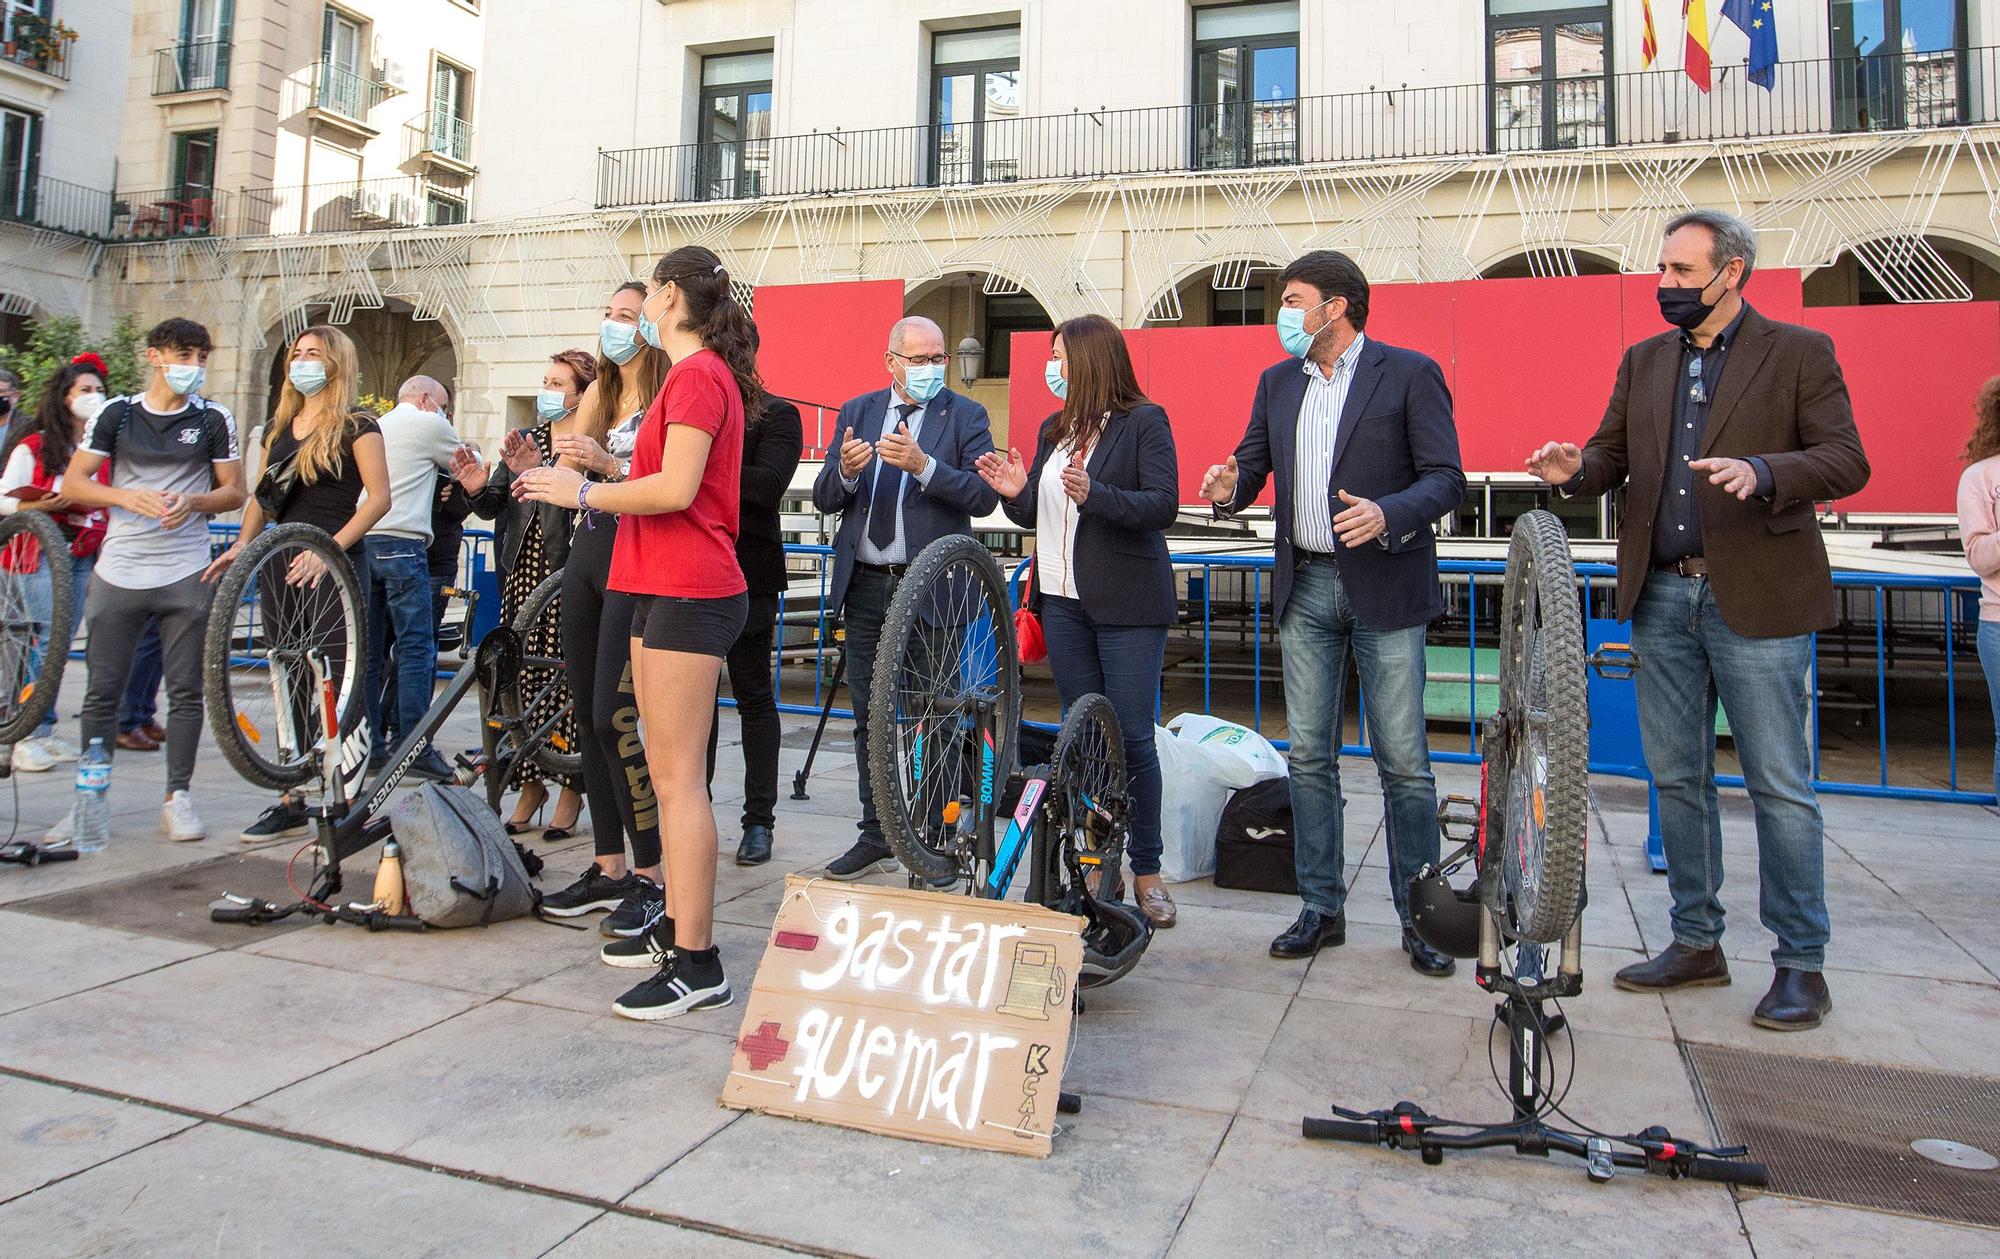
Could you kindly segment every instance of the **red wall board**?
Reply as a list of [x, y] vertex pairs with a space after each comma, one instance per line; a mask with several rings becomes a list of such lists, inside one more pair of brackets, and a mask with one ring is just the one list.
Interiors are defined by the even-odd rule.
[[1623, 345], [1620, 328], [1621, 278], [1614, 276], [1469, 281], [1446, 286], [1456, 327], [1455, 413], [1463, 465], [1470, 471], [1519, 471], [1529, 451], [1554, 439], [1580, 440], [1595, 429], [1612, 388]]
[[[890, 327], [905, 314], [904, 284], [899, 280], [759, 286], [755, 294], [755, 317], [760, 335], [759, 368], [768, 390], [800, 402], [820, 404], [826, 408], [822, 423], [830, 429], [839, 406], [852, 397], [887, 386], [882, 357]], [[821, 448], [832, 433], [817, 433], [815, 408], [801, 405], [808, 447]]]

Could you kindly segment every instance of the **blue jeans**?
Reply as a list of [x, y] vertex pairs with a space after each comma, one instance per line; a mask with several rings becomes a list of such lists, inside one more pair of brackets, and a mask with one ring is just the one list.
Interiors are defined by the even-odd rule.
[[403, 734], [418, 728], [434, 693], [436, 655], [431, 586], [424, 544], [420, 540], [389, 537], [364, 538], [368, 649], [364, 684], [374, 756], [386, 755], [389, 749], [384, 718], [385, 665], [394, 644], [394, 728]]
[[1822, 970], [1830, 928], [1824, 893], [1824, 826], [1811, 782], [1811, 755], [1807, 734], [1812, 639], [1807, 636], [1756, 639], [1739, 635], [1723, 623], [1707, 580], [1654, 572], [1647, 580], [1633, 618], [1633, 645], [1642, 666], [1635, 673], [1642, 742], [1659, 797], [1675, 940], [1691, 949], [1716, 947], [1724, 931], [1724, 910], [1718, 895], [1724, 876], [1720, 809], [1714, 778], [1715, 722], [1718, 700], [1727, 716], [1755, 816], [1760, 866], [1760, 920], [1778, 938], [1773, 964], [1806, 971]]
[[2000, 797], [2000, 621], [1982, 620], [1979, 624], [1976, 641], [1978, 654], [1987, 681], [1996, 732], [1994, 762], [1994, 789], [1996, 797]]
[[1100, 626], [1090, 619], [1079, 600], [1044, 594], [1041, 615], [1051, 669], [1065, 710], [1085, 694], [1098, 693], [1109, 699], [1119, 721], [1125, 754], [1129, 799], [1129, 853], [1134, 876], [1156, 875], [1160, 872], [1162, 783], [1154, 731], [1156, 723], [1167, 626]]
[[1409, 923], [1408, 881], [1441, 855], [1435, 784], [1429, 761], [1424, 708], [1425, 626], [1381, 631], [1358, 621], [1348, 601], [1337, 570], [1331, 560], [1309, 558], [1298, 565], [1280, 628], [1286, 710], [1290, 732], [1290, 792], [1294, 811], [1295, 867], [1304, 907], [1332, 916], [1345, 907], [1343, 807], [1339, 771], [1343, 694], [1350, 653], [1356, 662], [1366, 705], [1368, 732], [1383, 792], [1391, 891], [1400, 919]]
[[118, 725], [119, 732], [128, 732], [156, 722], [159, 693], [164, 675], [163, 651], [158, 617], [150, 617], [138, 643], [131, 670], [121, 703]]
[[[95, 559], [94, 555], [83, 557], [64, 556], [68, 563], [73, 592], [72, 615], [66, 636], [51, 631], [50, 649], [69, 652], [82, 617], [84, 600]], [[49, 565], [44, 564], [33, 574], [26, 576], [25, 602], [31, 618], [39, 625], [48, 625], [53, 615], [52, 577]], [[35, 731], [33, 737], [41, 738], [53, 735], [57, 724], [57, 712], [54, 706]], [[38, 659], [31, 664], [38, 669], [40, 664]]]

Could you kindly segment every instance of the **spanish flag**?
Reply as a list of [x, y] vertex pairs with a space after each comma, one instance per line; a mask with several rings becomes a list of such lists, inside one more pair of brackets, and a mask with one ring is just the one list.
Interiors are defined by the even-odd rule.
[[1711, 87], [1711, 72], [1709, 48], [1710, 38], [1706, 7], [1707, 0], [1683, 0], [1685, 32], [1684, 68], [1689, 77], [1702, 92], [1707, 93]]
[[1642, 42], [1643, 68], [1650, 69], [1657, 57], [1658, 47], [1652, 9], [1651, 0], [1642, 0], [1643, 28]]

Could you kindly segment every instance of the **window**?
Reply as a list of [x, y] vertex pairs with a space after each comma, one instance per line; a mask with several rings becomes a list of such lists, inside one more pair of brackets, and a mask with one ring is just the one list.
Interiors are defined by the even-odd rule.
[[1836, 130], [1851, 131], [1955, 125], [1964, 117], [1966, 28], [1964, 0], [1829, 0], [1829, 26]]
[[962, 184], [1013, 180], [1019, 178], [1020, 134], [1020, 27], [1012, 26], [980, 30], [940, 32], [933, 34], [930, 177], [933, 184]]
[[174, 203], [176, 229], [189, 234], [206, 234], [212, 226], [214, 211], [214, 194], [217, 133], [213, 130], [177, 133], [173, 137], [173, 180], [171, 196]]
[[1260, 284], [1239, 289], [1212, 289], [1213, 314], [1211, 321], [1212, 326], [1243, 326], [1266, 324], [1266, 291]]
[[36, 213], [42, 120], [39, 114], [0, 107], [0, 218], [34, 222]]
[[468, 206], [463, 200], [433, 192], [427, 196], [428, 222], [430, 226], [463, 225], [468, 219]]
[[470, 163], [470, 129], [467, 119], [470, 99], [469, 74], [465, 69], [439, 58], [434, 65], [432, 79], [432, 95], [426, 142], [428, 151], [440, 154], [462, 163]]
[[1036, 299], [1024, 293], [1007, 295], [990, 295], [985, 298], [985, 347], [983, 379], [1006, 379], [1010, 375], [1011, 335], [1016, 332], [1053, 331], [1054, 326], [1048, 314]]
[[727, 200], [762, 196], [768, 178], [772, 119], [773, 53], [768, 50], [706, 57], [702, 60], [699, 129], [697, 153], [697, 199]]
[[1492, 100], [1489, 147], [1497, 151], [1601, 147], [1614, 139], [1608, 82], [1610, 19], [1605, 5], [1563, 5], [1560, 0], [1488, 0], [1488, 76]]
[[[330, 6], [324, 10], [322, 54], [317, 102], [319, 107], [349, 118], [362, 118], [366, 111], [364, 104], [364, 34], [362, 24], [356, 19]], [[372, 93], [366, 99], [367, 106], [374, 103]]]
[[1298, 162], [1298, 109], [1299, 5], [1288, 0], [1199, 8], [1194, 15], [1194, 149], [1197, 167], [1212, 169]]
[[228, 50], [233, 22], [233, 0], [182, 0], [179, 42], [175, 51], [177, 67], [176, 91], [198, 91], [227, 86]]

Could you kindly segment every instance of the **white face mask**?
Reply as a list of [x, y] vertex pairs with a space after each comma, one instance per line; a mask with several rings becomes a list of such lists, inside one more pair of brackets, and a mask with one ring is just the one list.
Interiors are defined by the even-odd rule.
[[106, 406], [107, 398], [103, 393], [92, 392], [79, 395], [70, 401], [69, 409], [75, 418], [87, 424]]

